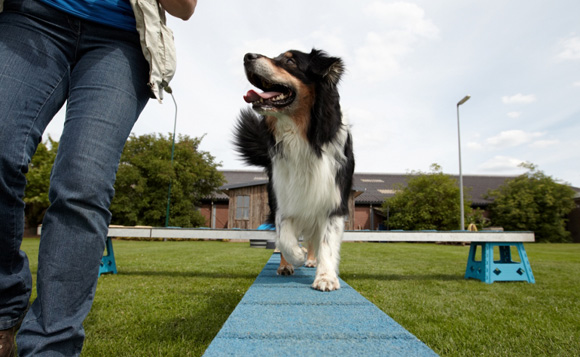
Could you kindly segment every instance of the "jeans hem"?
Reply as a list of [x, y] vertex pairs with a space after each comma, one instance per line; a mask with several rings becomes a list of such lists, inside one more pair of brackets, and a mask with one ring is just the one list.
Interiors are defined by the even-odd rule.
[[28, 307], [22, 314], [20, 317], [13, 319], [5, 321], [0, 321], [0, 331], [5, 330], [7, 330], [19, 325], [22, 322], [28, 311]]

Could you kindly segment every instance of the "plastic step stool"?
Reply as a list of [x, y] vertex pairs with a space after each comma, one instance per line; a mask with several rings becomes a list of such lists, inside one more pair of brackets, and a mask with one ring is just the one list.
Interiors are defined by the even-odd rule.
[[103, 274], [110, 273], [117, 274], [117, 271], [112, 241], [111, 237], [107, 237], [106, 246], [105, 250], [107, 254], [102, 256], [99, 272], [99, 278]]
[[[526, 281], [529, 283], [535, 283], [535, 281], [527, 255], [522, 242], [471, 242], [465, 276], [466, 279], [471, 278], [478, 279], [486, 283], [490, 284], [496, 281]], [[516, 247], [520, 258], [520, 262], [512, 261], [511, 250], [512, 245]], [[494, 247], [499, 247], [500, 259], [494, 261]], [[481, 250], [481, 260], [476, 260], [477, 249], [479, 246]]]

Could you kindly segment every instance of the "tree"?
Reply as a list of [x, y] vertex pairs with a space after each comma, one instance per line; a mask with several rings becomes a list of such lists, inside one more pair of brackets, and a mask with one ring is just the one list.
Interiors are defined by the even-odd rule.
[[113, 215], [112, 224], [164, 226], [165, 222], [169, 182], [171, 182], [170, 226], [196, 227], [204, 224], [205, 220], [196, 207], [203, 198], [213, 193], [223, 182], [223, 176], [216, 168], [220, 166], [210, 154], [198, 149], [203, 138], [192, 138], [180, 135], [176, 141], [173, 166], [171, 163], [172, 135], [165, 136], [148, 134], [137, 137], [133, 134], [127, 142], [123, 152], [115, 186], [115, 195], [110, 209]]
[[524, 163], [519, 166], [526, 168], [528, 172], [508, 181], [497, 189], [488, 191], [487, 198], [494, 200], [489, 209], [491, 219], [494, 225], [502, 226], [505, 230], [526, 231], [533, 231], [537, 241], [552, 242], [566, 242], [570, 240], [571, 234], [565, 229], [567, 221], [566, 217], [575, 206], [573, 199], [575, 192], [569, 185], [559, 183], [539, 170], [531, 163]]
[[[400, 184], [395, 187], [397, 193], [384, 201], [382, 208], [388, 219], [387, 225], [392, 229], [417, 230], [457, 230], [460, 223], [460, 205], [459, 198], [460, 192], [457, 182], [448, 175], [442, 173], [440, 165], [431, 164], [431, 173], [412, 172], [407, 179], [407, 187]], [[468, 196], [464, 198], [464, 209], [467, 215], [471, 215], [470, 200]]]
[[49, 200], [48, 193], [50, 181], [50, 177], [53, 164], [55, 160], [58, 148], [58, 142], [49, 137], [46, 144], [42, 142], [38, 145], [37, 149], [30, 162], [28, 171], [26, 175], [27, 183], [24, 199], [26, 206], [25, 211], [26, 223], [27, 227], [35, 227], [41, 224], [44, 214], [49, 206]]

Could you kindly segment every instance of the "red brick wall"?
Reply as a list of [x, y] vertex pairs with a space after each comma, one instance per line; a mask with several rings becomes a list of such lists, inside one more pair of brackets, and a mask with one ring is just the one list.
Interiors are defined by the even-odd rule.
[[355, 222], [354, 226], [354, 230], [363, 230], [370, 229], [370, 213], [369, 215], [370, 207], [366, 205], [363, 206], [359, 205], [355, 207], [355, 211], [354, 218]]
[[[371, 221], [371, 206], [364, 204], [360, 204], [355, 206], [355, 223], [354, 230], [377, 230], [379, 226], [386, 219], [376, 212], [380, 210], [380, 206], [373, 206], [373, 217]], [[373, 227], [371, 227], [371, 222], [372, 220]]]
[[205, 218], [205, 222], [204, 226], [212, 228], [227, 228], [228, 222], [228, 203], [226, 202], [224, 203], [214, 203], [215, 213], [215, 227], [211, 227], [212, 219], [211, 215], [212, 209], [211, 203], [206, 203], [202, 204], [200, 211]]

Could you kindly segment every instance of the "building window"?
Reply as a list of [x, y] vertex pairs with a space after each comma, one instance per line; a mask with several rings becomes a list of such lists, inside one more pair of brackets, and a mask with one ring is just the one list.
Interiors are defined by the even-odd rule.
[[249, 220], [249, 215], [250, 197], [248, 196], [237, 196], [236, 199], [236, 220]]

